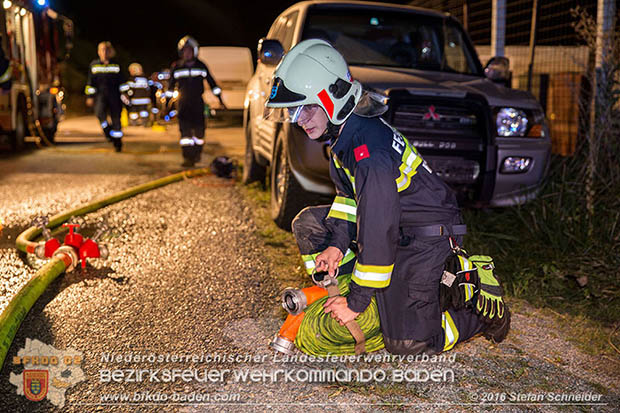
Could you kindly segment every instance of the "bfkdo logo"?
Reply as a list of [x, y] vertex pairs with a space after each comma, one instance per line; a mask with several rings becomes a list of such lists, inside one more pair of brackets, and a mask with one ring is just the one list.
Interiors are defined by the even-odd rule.
[[27, 399], [34, 401], [40, 401], [44, 399], [48, 392], [48, 384], [49, 374], [48, 370], [23, 370], [23, 378], [24, 394]]
[[74, 349], [65, 349], [61, 350], [35, 339], [26, 339], [24, 348], [20, 349], [13, 358], [13, 367], [23, 367], [22, 373], [10, 372], [9, 382], [16, 387], [16, 394], [25, 396], [30, 401], [39, 402], [46, 399], [52, 404], [59, 408], [65, 407], [66, 391], [75, 386], [86, 379], [81, 367], [83, 359], [82, 352]]

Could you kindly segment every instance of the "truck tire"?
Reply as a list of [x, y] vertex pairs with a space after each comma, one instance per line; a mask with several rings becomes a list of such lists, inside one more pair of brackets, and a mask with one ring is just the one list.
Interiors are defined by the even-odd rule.
[[242, 178], [242, 183], [247, 184], [257, 181], [264, 185], [266, 177], [266, 167], [259, 164], [253, 149], [253, 140], [250, 116], [248, 118], [246, 129], [246, 142], [244, 162]]
[[295, 178], [290, 168], [290, 163], [285, 144], [285, 133], [282, 128], [278, 134], [271, 169], [271, 217], [280, 228], [290, 231], [293, 218], [305, 207], [310, 204], [310, 194], [304, 190]]
[[24, 110], [21, 106], [16, 113], [16, 122], [15, 129], [11, 135], [11, 146], [14, 151], [22, 151], [26, 146], [25, 139], [27, 127], [26, 120], [26, 115]]

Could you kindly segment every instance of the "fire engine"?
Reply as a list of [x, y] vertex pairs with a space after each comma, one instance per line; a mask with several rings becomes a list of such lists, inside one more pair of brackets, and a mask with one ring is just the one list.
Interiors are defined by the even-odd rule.
[[8, 63], [8, 70], [4, 73], [0, 73], [0, 134], [9, 138], [12, 147], [16, 150], [22, 149], [28, 140], [42, 140], [47, 143], [53, 142], [57, 127], [64, 113], [63, 97], [65, 93], [61, 84], [59, 63], [67, 57], [72, 46], [73, 24], [71, 20], [49, 8], [48, 0], [0, 0], [2, 4], [0, 11], [0, 48], [0, 65]]

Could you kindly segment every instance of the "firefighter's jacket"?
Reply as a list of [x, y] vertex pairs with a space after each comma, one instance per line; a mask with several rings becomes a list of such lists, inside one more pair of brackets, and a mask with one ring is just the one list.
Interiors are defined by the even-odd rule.
[[127, 100], [130, 104], [130, 106], [138, 106], [147, 105], [152, 103], [151, 98], [151, 85], [150, 80], [143, 76], [132, 76], [126, 84], [128, 87], [127, 93], [126, 91]]
[[202, 96], [204, 92], [204, 80], [206, 79], [214, 94], [219, 97], [221, 90], [210, 73], [206, 65], [200, 59], [195, 59], [190, 62], [180, 60], [174, 63], [171, 68], [170, 79], [167, 96], [172, 96], [172, 92], [177, 88], [179, 93], [179, 110], [182, 111], [184, 107], [191, 105], [199, 105], [202, 111]]
[[375, 290], [388, 287], [393, 271], [402, 228], [454, 223], [460, 216], [459, 210], [454, 193], [429, 167], [417, 151], [402, 134], [378, 117], [366, 118], [353, 114], [346, 122], [340, 135], [331, 145], [330, 176], [336, 187], [337, 193], [325, 222], [333, 236], [329, 246], [336, 246], [344, 253], [354, 239], [357, 243], [358, 254], [351, 284], [351, 291], [347, 299], [348, 305], [353, 311], [362, 312], [368, 305]]
[[125, 82], [124, 75], [120, 65], [116, 61], [111, 60], [106, 64], [99, 59], [95, 59], [90, 63], [88, 78], [85, 90], [85, 94], [90, 97], [102, 98], [106, 100], [119, 100], [121, 92], [125, 92], [130, 88]]

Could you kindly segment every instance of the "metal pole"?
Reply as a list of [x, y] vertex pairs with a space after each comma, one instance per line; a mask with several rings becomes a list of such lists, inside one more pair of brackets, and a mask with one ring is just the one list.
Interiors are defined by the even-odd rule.
[[532, 15], [531, 23], [530, 40], [529, 44], [530, 50], [530, 61], [528, 67], [528, 74], [527, 91], [531, 93], [532, 79], [534, 62], [535, 54], [536, 36], [537, 26], [538, 4], [538, 0], [533, 0]]
[[464, 0], [463, 3], [463, 24], [465, 31], [468, 31], [469, 30], [468, 23], [468, 0]]
[[504, 56], [505, 52], [504, 50], [505, 44], [505, 31], [506, 9], [506, 0], [493, 0], [492, 9], [492, 17], [491, 46], [492, 56]]

